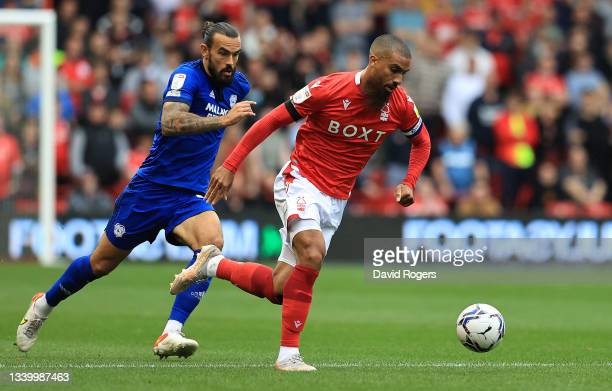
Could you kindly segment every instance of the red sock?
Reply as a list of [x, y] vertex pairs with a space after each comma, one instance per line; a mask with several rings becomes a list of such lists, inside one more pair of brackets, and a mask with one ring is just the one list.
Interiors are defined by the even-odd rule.
[[299, 339], [308, 315], [312, 297], [313, 286], [319, 272], [310, 268], [298, 265], [294, 269], [286, 283], [283, 290], [282, 317], [281, 346], [290, 347], [299, 347]]
[[273, 278], [272, 277], [273, 269], [267, 266], [256, 263], [248, 262], [237, 262], [224, 258], [218, 265], [216, 276], [222, 279], [227, 280], [241, 289], [245, 291], [261, 298], [265, 297], [274, 304], [282, 304], [282, 298], [274, 294]]

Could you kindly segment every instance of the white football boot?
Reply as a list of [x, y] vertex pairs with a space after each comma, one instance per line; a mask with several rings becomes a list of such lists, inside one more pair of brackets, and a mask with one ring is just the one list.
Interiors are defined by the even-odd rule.
[[37, 314], [35, 310], [35, 303], [40, 297], [44, 296], [44, 292], [39, 292], [33, 297], [30, 305], [22, 320], [17, 328], [16, 339], [15, 344], [21, 352], [25, 352], [29, 351], [38, 338], [38, 333], [43, 323], [48, 317], [42, 317]]
[[314, 371], [318, 370], [314, 367], [305, 363], [303, 359], [299, 353], [296, 353], [285, 359], [281, 361], [276, 361], [275, 365], [275, 369], [282, 371], [299, 372], [307, 372]]
[[169, 357], [170, 356], [175, 356], [187, 358], [193, 354], [198, 349], [199, 345], [197, 341], [186, 338], [182, 332], [165, 332], [160, 336], [158, 337], [153, 347], [154, 354], [160, 357], [160, 359]]
[[214, 275], [207, 274], [207, 270], [208, 260], [214, 256], [221, 255], [221, 251], [214, 245], [203, 246], [194, 263], [188, 268], [182, 270], [179, 274], [175, 275], [173, 282], [170, 285], [170, 294], [175, 295], [185, 290], [195, 283], [203, 280], [209, 277], [214, 277]]

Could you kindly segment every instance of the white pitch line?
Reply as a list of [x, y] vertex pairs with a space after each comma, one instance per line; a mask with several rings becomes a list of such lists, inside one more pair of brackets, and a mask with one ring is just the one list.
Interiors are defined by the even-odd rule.
[[[592, 367], [612, 367], [612, 362], [586, 363], [564, 362], [556, 363], [528, 362], [406, 362], [384, 363], [350, 362], [327, 362], [318, 363], [312, 363], [320, 368], [337, 368], [341, 369], [360, 368], [367, 369], [386, 368], [390, 369], [409, 368], [569, 368]], [[175, 363], [161, 362], [157, 363], [141, 362], [124, 363], [118, 362], [116, 363], [86, 363], [28, 364], [18, 364], [14, 365], [0, 364], [0, 369], [6, 368], [15, 369], [45, 369], [49, 368], [62, 369], [134, 369], [167, 368], [249, 369], [268, 368], [272, 367], [270, 363], [248, 364], [216, 363]]]

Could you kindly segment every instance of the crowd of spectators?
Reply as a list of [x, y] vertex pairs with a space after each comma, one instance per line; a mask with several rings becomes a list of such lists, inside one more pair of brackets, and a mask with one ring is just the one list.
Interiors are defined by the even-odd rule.
[[[605, 0], [303, 0], [113, 0], [106, 2], [59, 0], [53, 5], [58, 13], [58, 80], [56, 138], [59, 213], [104, 214], [112, 210], [112, 201], [147, 155], [161, 108], [161, 93], [172, 70], [182, 62], [200, 57], [200, 29], [202, 20], [228, 20], [241, 30], [243, 50], [239, 66], [253, 84], [249, 99], [256, 101], [258, 118], [314, 78], [334, 71], [362, 69], [367, 63], [369, 42], [380, 33], [390, 32], [409, 42], [414, 56], [404, 86], [415, 101], [432, 137], [432, 159], [416, 188], [416, 204], [404, 210], [394, 201], [393, 188], [403, 178], [409, 158], [409, 142], [399, 132], [389, 137], [361, 175], [348, 210], [355, 214], [492, 217], [512, 213], [535, 213], [561, 217], [612, 215], [612, 105], [609, 92], [612, 79], [612, 3]], [[40, 74], [37, 30], [26, 26], [0, 26], [0, 199], [13, 201], [18, 212], [35, 211], [37, 196]], [[235, 180], [232, 195], [223, 207], [236, 212], [248, 207], [271, 207], [273, 178], [289, 156], [299, 124], [278, 131], [248, 157]], [[225, 158], [251, 123], [244, 123], [228, 128], [218, 158]], [[35, 8], [49, 6], [44, 0], [0, 0], [1, 7]]]

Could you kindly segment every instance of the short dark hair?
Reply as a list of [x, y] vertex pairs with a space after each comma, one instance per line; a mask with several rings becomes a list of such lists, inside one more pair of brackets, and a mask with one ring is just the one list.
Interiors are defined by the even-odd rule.
[[239, 37], [239, 32], [234, 26], [229, 23], [225, 22], [217, 22], [205, 21], [201, 31], [203, 42], [209, 47], [213, 46], [212, 45], [214, 34], [218, 33], [228, 37], [233, 38]]
[[383, 34], [374, 39], [370, 47], [370, 53], [380, 56], [382, 55], [389, 54], [389, 55], [394, 51], [398, 53], [403, 57], [410, 59], [412, 58], [411, 52], [407, 44], [401, 39], [391, 34]]

